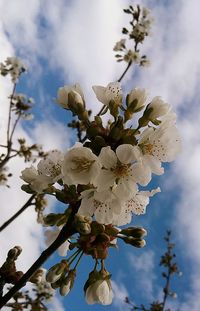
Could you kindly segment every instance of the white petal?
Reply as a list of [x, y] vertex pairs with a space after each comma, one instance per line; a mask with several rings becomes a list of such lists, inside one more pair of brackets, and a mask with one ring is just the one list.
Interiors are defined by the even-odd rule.
[[142, 195], [139, 193], [138, 193], [129, 200], [126, 202], [126, 206], [127, 210], [129, 210], [133, 212], [133, 213], [137, 215], [144, 214], [146, 211], [146, 206], [148, 205], [149, 201], [149, 197], [144, 195]]
[[58, 252], [60, 256], [65, 257], [67, 254], [68, 249], [69, 251], [69, 245], [70, 245], [69, 241], [65, 241], [58, 249]]
[[99, 159], [103, 167], [104, 166], [106, 168], [111, 168], [116, 166], [117, 162], [117, 157], [115, 153], [110, 147], [110, 146], [106, 147], [103, 147], [101, 150], [99, 157]]
[[138, 156], [138, 149], [136, 148], [130, 144], [123, 144], [119, 146], [118, 146], [116, 150], [116, 152], [117, 156], [121, 163], [126, 164], [132, 163], [132, 162], [137, 160], [136, 156], [136, 152]]
[[112, 82], [107, 85], [105, 94], [107, 99], [107, 101], [108, 105], [111, 100], [116, 101], [114, 102], [118, 105], [121, 105], [122, 99], [122, 91], [121, 86], [119, 82]]
[[107, 305], [112, 303], [112, 295], [110, 295], [110, 290], [108, 286], [107, 281], [103, 281], [98, 287], [96, 292], [98, 299], [99, 297], [99, 302], [104, 305]]
[[93, 290], [93, 285], [91, 285], [87, 288], [86, 292], [85, 297], [88, 304], [93, 304], [97, 302], [96, 291]]
[[161, 167], [161, 162], [156, 158], [150, 155], [144, 155], [143, 159], [143, 163], [144, 165], [148, 165], [150, 168], [152, 173], [156, 174], [157, 175], [162, 175], [164, 173], [164, 169], [165, 168]]
[[151, 178], [151, 171], [149, 167], [149, 166], [142, 165], [142, 163], [138, 163], [132, 165], [133, 173], [135, 177], [136, 182], [137, 182], [141, 185], [145, 186], [150, 182]]
[[93, 198], [87, 199], [89, 198], [83, 198], [81, 202], [81, 204], [79, 209], [78, 214], [85, 216], [91, 216], [93, 215], [95, 211], [95, 207], [93, 203]]
[[115, 181], [115, 177], [113, 173], [112, 172], [108, 170], [104, 170], [102, 169], [97, 177], [94, 181], [94, 185], [97, 187], [97, 191], [100, 192], [110, 189], [108, 188], [113, 185]]
[[102, 86], [92, 86], [93, 91], [94, 91], [96, 96], [99, 101], [106, 105], [108, 105], [108, 102], [105, 95], [106, 88]]

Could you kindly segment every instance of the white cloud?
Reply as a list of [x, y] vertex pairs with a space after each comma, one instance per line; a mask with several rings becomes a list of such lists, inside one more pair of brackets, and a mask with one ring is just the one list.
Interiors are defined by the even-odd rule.
[[128, 254], [128, 258], [130, 263], [131, 271], [135, 273], [137, 273], [137, 290], [142, 291], [142, 295], [150, 301], [154, 298], [154, 285], [156, 277], [155, 275], [154, 268], [154, 253], [151, 251], [145, 251], [144, 253], [135, 255], [131, 253]]
[[113, 301], [113, 305], [120, 311], [127, 310], [131, 309], [130, 308], [124, 301], [126, 297], [129, 297], [129, 294], [127, 289], [123, 283], [119, 282], [112, 281], [112, 286], [114, 297]]

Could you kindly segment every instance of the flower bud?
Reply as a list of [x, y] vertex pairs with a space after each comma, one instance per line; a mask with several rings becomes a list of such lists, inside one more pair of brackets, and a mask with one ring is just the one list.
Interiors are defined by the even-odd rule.
[[[57, 96], [57, 103], [61, 106], [66, 109], [72, 109], [68, 106], [71, 105], [78, 104], [82, 106], [84, 106], [84, 98], [83, 93], [79, 84], [75, 84], [74, 86], [66, 86], [59, 88]], [[76, 109], [75, 105], [74, 108]], [[69, 95], [70, 93], [70, 97]]]
[[165, 103], [159, 96], [155, 96], [157, 97], [154, 97], [150, 104], [147, 107], [145, 111], [146, 114], [148, 114], [148, 119], [151, 121], [153, 121], [157, 119], [157, 118], [162, 116], [168, 113], [170, 108], [169, 104]]
[[84, 105], [83, 100], [79, 93], [76, 93], [78, 92], [72, 90], [72, 91], [69, 92], [68, 97], [68, 107], [73, 113], [78, 115], [84, 111]]
[[88, 304], [101, 303], [99, 304], [107, 305], [111, 304], [113, 296], [111, 284], [109, 278], [110, 280], [110, 275], [107, 270], [99, 271], [99, 272], [95, 270], [90, 273], [89, 278], [86, 283], [84, 287], [85, 295], [86, 300]]
[[145, 240], [131, 237], [130, 235], [129, 237], [125, 237], [123, 238], [124, 242], [138, 248], [141, 248], [145, 246], [146, 244]]
[[46, 278], [47, 282], [54, 283], [60, 279], [62, 275], [62, 274], [66, 272], [68, 268], [68, 262], [66, 260], [62, 260], [61, 262], [57, 264], [50, 268], [46, 275]]
[[19, 246], [15, 246], [14, 248], [10, 249], [7, 255], [8, 259], [14, 261], [16, 260], [21, 253], [22, 252], [22, 248]]
[[67, 277], [62, 280], [61, 282], [60, 289], [60, 293], [62, 296], [66, 296], [72, 288], [73, 286], [76, 275], [76, 270], [70, 270]]
[[91, 220], [84, 216], [77, 214], [75, 217], [75, 219], [74, 224], [77, 231], [81, 234], [86, 235], [90, 233], [91, 232], [91, 228], [90, 224]]
[[31, 283], [37, 284], [41, 283], [42, 280], [45, 272], [46, 270], [47, 269], [39, 268], [31, 277], [29, 280]]
[[143, 228], [139, 227], [130, 227], [128, 228], [122, 229], [120, 233], [121, 234], [128, 236], [131, 236], [135, 238], [141, 238], [147, 235], [147, 231]]
[[133, 113], [133, 112], [137, 112], [141, 110], [144, 106], [145, 102], [147, 98], [147, 94], [145, 90], [146, 89], [134, 88], [127, 96], [126, 100], [126, 104], [129, 111]]

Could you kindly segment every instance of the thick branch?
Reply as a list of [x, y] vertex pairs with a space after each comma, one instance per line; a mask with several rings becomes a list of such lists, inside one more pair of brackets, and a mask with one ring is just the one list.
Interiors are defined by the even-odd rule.
[[21, 214], [30, 206], [35, 196], [35, 194], [33, 194], [23, 206], [10, 218], [0, 227], [0, 232], [2, 231], [11, 223]]

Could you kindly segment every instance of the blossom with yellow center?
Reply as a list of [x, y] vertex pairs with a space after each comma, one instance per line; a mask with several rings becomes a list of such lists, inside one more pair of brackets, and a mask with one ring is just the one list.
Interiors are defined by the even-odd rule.
[[94, 185], [97, 187], [97, 191], [100, 192], [107, 190], [112, 189], [116, 195], [121, 201], [130, 196], [136, 187], [136, 183], [143, 183], [143, 172], [140, 164], [137, 160], [135, 152], [136, 149], [130, 144], [124, 144], [117, 147], [116, 152], [114, 152], [109, 146], [102, 148], [99, 158], [102, 168], [99, 174], [94, 181]]
[[68, 185], [72, 185], [82, 184], [86, 185], [90, 183], [91, 184], [92, 184], [94, 179], [99, 172], [100, 172], [101, 166], [100, 162], [98, 158], [89, 148], [83, 147], [78, 146], [73, 148], [68, 151], [64, 157], [64, 160], [62, 166], [63, 182]]

